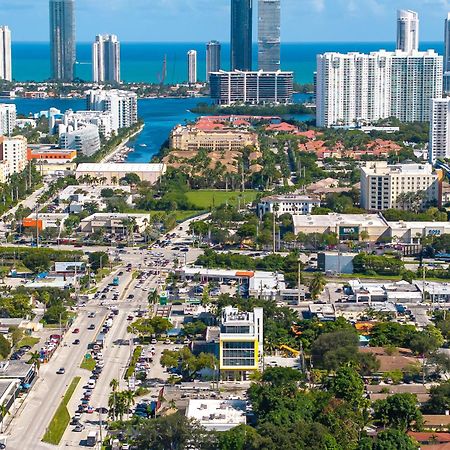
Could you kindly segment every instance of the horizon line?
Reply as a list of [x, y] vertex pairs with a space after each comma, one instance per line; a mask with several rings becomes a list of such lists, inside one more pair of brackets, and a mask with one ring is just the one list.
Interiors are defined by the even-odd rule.
[[[281, 45], [288, 44], [379, 44], [396, 44], [395, 40], [390, 41], [388, 40], [355, 41], [327, 41], [287, 41], [281, 42]], [[200, 44], [205, 45], [210, 41], [150, 41], [120, 40], [119, 38], [119, 43], [140, 44]], [[41, 41], [19, 40], [15, 40], [10, 43], [13, 45], [18, 43], [23, 44], [50, 44], [50, 41], [46, 40]], [[444, 42], [440, 40], [422, 40], [422, 43], [440, 43], [444, 44]], [[77, 41], [76, 44], [91, 44], [95, 41]], [[218, 41], [222, 44], [230, 44], [230, 41]], [[258, 41], [253, 41], [252, 44], [258, 44]]]

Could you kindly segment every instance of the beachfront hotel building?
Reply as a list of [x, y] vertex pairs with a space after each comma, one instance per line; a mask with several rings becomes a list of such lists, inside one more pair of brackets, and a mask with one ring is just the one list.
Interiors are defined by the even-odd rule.
[[12, 73], [11, 50], [11, 32], [8, 26], [0, 26], [0, 79], [8, 81], [12, 81]]
[[87, 108], [90, 111], [100, 111], [109, 112], [112, 117], [112, 126], [114, 130], [130, 127], [138, 122], [138, 110], [137, 93], [115, 89], [111, 90], [96, 89], [98, 90], [91, 90], [86, 92]]
[[280, 33], [281, 9], [280, 0], [258, 0], [258, 69], [265, 71], [276, 71], [280, 70], [280, 42], [281, 44]]
[[431, 49], [425, 52], [412, 51], [408, 53], [401, 51], [389, 52], [382, 50], [370, 54], [354, 53], [326, 53], [317, 56], [316, 120], [318, 126], [327, 127], [339, 125], [344, 126], [354, 126], [394, 116], [403, 122], [428, 121], [430, 116], [432, 99], [442, 97], [442, 82], [443, 58]]
[[120, 83], [121, 79], [120, 68], [120, 42], [115, 34], [107, 35], [97, 35], [92, 47], [92, 71], [93, 81], [97, 83]]
[[440, 202], [442, 175], [441, 171], [435, 171], [432, 165], [427, 163], [419, 164], [403, 164], [389, 165], [387, 161], [367, 162], [361, 169], [361, 207], [369, 211], [379, 211], [390, 209], [398, 208], [402, 209], [402, 194], [423, 192], [424, 196], [423, 201], [423, 206], [432, 203], [438, 205]]
[[71, 82], [74, 78], [74, 68], [76, 60], [75, 8], [75, 0], [49, 0], [50, 29], [51, 70], [51, 76], [53, 80]]
[[254, 72], [238, 71], [219, 71], [210, 74], [210, 80], [211, 96], [218, 105], [230, 105], [235, 103], [256, 104], [287, 104], [292, 103], [293, 87], [293, 72], [278, 71], [274, 72], [252, 71]]
[[223, 309], [221, 318], [219, 344], [220, 366], [221, 376], [223, 380], [247, 380], [250, 373], [260, 369], [263, 358], [263, 308], [256, 308], [251, 312], [243, 312], [231, 306], [227, 306]]

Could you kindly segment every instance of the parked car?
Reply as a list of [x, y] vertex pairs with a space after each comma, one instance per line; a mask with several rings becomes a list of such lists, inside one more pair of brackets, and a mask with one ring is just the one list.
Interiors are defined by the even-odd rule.
[[75, 328], [73, 331], [74, 334], [78, 334], [80, 332], [79, 328]]
[[65, 368], [62, 367], [61, 369], [60, 367], [56, 373], [59, 374], [65, 374]]

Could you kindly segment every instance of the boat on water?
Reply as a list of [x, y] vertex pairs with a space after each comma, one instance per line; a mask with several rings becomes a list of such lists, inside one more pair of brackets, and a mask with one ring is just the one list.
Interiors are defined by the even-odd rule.
[[145, 144], [138, 144], [142, 147], [147, 147], [147, 144], [143, 143]]

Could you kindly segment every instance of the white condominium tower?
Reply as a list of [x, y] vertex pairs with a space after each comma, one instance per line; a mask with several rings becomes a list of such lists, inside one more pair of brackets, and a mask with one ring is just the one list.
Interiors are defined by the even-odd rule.
[[86, 92], [87, 110], [92, 111], [102, 111], [109, 112], [112, 117], [112, 130], [116, 131], [121, 128], [127, 128], [137, 123], [138, 117], [137, 94], [133, 92], [118, 90], [105, 90], [100, 89], [96, 90], [91, 90]]
[[93, 45], [92, 50], [93, 81], [97, 83], [120, 83], [120, 43], [118, 40], [117, 36], [112, 34], [113, 35], [100, 35], [96, 36], [96, 40]]
[[10, 29], [6, 26], [0, 26], [0, 79], [12, 81], [12, 76], [11, 53], [11, 33]]
[[317, 56], [317, 125], [324, 127], [336, 125], [352, 126], [393, 116], [404, 122], [429, 121], [432, 98], [442, 98], [442, 57], [433, 51], [408, 53], [400, 51], [388, 52], [382, 50], [371, 54], [351, 53], [346, 54], [334, 53], [327, 53]]
[[430, 124], [429, 160], [431, 163], [435, 163], [437, 159], [445, 159], [450, 157], [450, 98], [432, 99], [432, 106]]
[[188, 80], [189, 84], [193, 84], [197, 82], [197, 51], [193, 50], [189, 50], [187, 53], [188, 78]]
[[16, 104], [0, 104], [0, 136], [4, 135], [11, 136], [13, 132], [16, 125]]
[[418, 51], [419, 47], [419, 20], [418, 13], [410, 10], [398, 10], [397, 15], [397, 49], [405, 52]]

